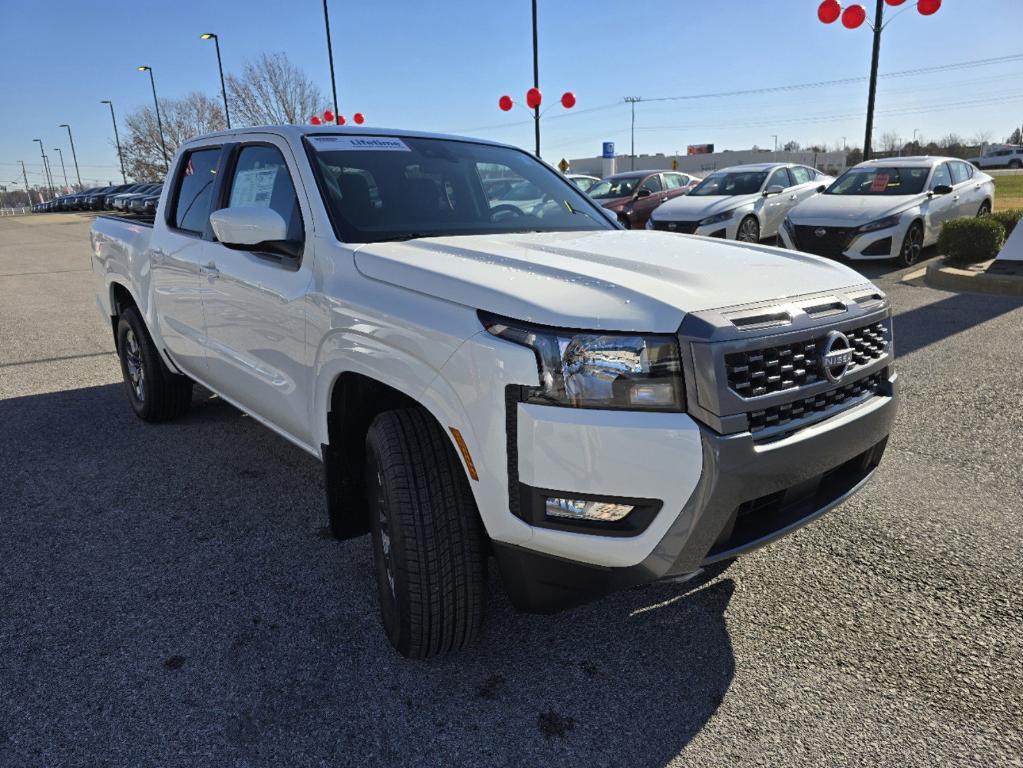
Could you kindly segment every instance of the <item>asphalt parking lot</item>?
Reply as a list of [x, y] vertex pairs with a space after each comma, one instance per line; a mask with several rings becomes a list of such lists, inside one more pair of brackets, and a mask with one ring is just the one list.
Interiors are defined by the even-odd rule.
[[422, 664], [392, 653], [378, 623], [367, 539], [338, 543], [326, 534], [321, 470], [316, 461], [212, 396], [197, 392], [193, 410], [182, 422], [154, 427], [135, 419], [124, 397], [110, 332], [95, 311], [85, 216], [42, 215], [0, 220], [0, 766], [454, 766], [1023, 766], [1023, 407], [1023, 307], [1019, 299], [951, 294], [901, 282], [891, 266], [865, 269], [894, 299], [902, 402], [897, 428], [876, 479], [865, 491], [812, 526], [744, 559], [710, 581], [637, 589], [555, 617], [523, 616], [512, 611], [492, 570], [488, 623], [480, 643], [465, 653]]

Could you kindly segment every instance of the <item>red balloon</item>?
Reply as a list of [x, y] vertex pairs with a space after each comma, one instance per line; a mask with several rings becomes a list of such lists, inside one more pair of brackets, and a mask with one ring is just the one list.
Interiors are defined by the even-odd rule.
[[929, 16], [937, 12], [940, 8], [942, 3], [941, 0], [919, 0], [917, 4], [917, 9], [921, 15]]
[[498, 102], [499, 108], [503, 111], [508, 111], [512, 109], [513, 105], [513, 101], [510, 96], [505, 95], [500, 97]]
[[841, 6], [838, 0], [823, 0], [819, 6], [818, 11], [818, 17], [821, 22], [826, 24], [830, 24], [836, 21], [841, 14]]
[[335, 118], [334, 113], [328, 109], [323, 114], [323, 118], [325, 122], [333, 122]]
[[313, 125], [321, 125], [322, 123], [321, 118], [315, 115], [311, 117], [310, 122]]
[[885, 0], [888, 5], [893, 6], [897, 6], [901, 5], [906, 1], [904, 0]]
[[863, 24], [866, 18], [866, 9], [861, 5], [854, 5], [847, 8], [842, 14], [842, 23], [846, 28], [851, 29], [857, 28]]
[[346, 124], [346, 120], [344, 116], [342, 115], [338, 115], [337, 118], [337, 124], [340, 125], [344, 125]]
[[574, 93], [570, 92], [565, 92], [561, 98], [561, 103], [564, 108], [569, 109], [573, 108], [576, 104], [576, 97]]
[[353, 115], [353, 119], [356, 124], [363, 124], [365, 120], [364, 116], [361, 112], [357, 112]]
[[526, 94], [526, 103], [529, 108], [532, 109], [539, 107], [542, 101], [542, 95], [539, 89], [535, 88], [530, 88]]

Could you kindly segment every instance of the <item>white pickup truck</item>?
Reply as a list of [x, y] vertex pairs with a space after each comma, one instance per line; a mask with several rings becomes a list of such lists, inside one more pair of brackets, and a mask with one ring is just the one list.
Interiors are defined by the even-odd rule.
[[[383, 626], [397, 651], [420, 658], [465, 646], [481, 628], [488, 557], [495, 556], [512, 603], [524, 610], [549, 613], [612, 591], [657, 580], [682, 578], [785, 535], [839, 504], [868, 480], [882, 457], [897, 406], [890, 306], [883, 293], [847, 267], [818, 257], [766, 247], [655, 231], [624, 232], [567, 179], [522, 150], [489, 142], [410, 132], [326, 127], [253, 127], [191, 140], [178, 151], [153, 223], [98, 217], [91, 238], [98, 308], [113, 330], [131, 406], [147, 422], [184, 416], [194, 381], [323, 461], [329, 522], [339, 539], [371, 532]], [[499, 201], [508, 181], [534, 186], [531, 211]]]

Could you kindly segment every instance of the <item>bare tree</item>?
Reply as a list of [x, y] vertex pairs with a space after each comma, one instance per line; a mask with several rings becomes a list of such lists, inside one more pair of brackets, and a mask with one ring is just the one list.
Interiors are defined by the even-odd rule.
[[[224, 129], [226, 124], [220, 100], [199, 92], [194, 92], [181, 99], [160, 99], [159, 104], [168, 161], [182, 143], [196, 136]], [[154, 109], [150, 107], [142, 107], [128, 114], [124, 120], [128, 133], [122, 147], [127, 175], [139, 181], [164, 178], [165, 168], [159, 130]]]
[[891, 131], [886, 131], [880, 136], [879, 143], [881, 151], [888, 153], [894, 153], [901, 146], [901, 138], [898, 133]]
[[973, 136], [970, 143], [981, 146], [991, 143], [993, 132], [989, 130], [978, 130]]
[[964, 141], [962, 137], [955, 133], [949, 133], [938, 140], [937, 145], [940, 148], [944, 150], [954, 150], [964, 146]]
[[790, 140], [783, 145], [783, 151], [788, 152], [798, 152], [801, 147], [799, 142], [794, 140]]
[[237, 116], [238, 125], [272, 125], [305, 123], [310, 115], [318, 113], [325, 103], [321, 92], [302, 70], [292, 64], [282, 51], [269, 54], [263, 54], [253, 62], [246, 63], [240, 75], [229, 74], [226, 81], [231, 113]]

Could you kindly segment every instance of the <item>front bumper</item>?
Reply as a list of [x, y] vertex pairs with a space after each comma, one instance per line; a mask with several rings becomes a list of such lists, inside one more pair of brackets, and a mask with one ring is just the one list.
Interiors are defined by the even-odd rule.
[[[785, 248], [830, 258], [845, 258], [853, 260], [885, 260], [894, 258], [899, 255], [908, 226], [900, 222], [898, 226], [861, 234], [851, 232], [843, 238], [841, 244], [835, 244], [826, 236], [821, 238], [819, 246], [815, 238], [805, 235], [798, 239], [789, 226], [782, 226], [779, 230], [782, 243]], [[827, 231], [832, 228], [822, 226], [816, 229]]]
[[897, 408], [896, 379], [889, 377], [881, 393], [837, 415], [773, 442], [757, 442], [749, 432], [724, 436], [699, 425], [703, 462], [698, 484], [649, 555], [638, 564], [625, 567], [601, 567], [494, 541], [493, 545], [510, 598], [520, 610], [547, 613], [575, 606], [624, 588], [689, 574], [703, 566], [748, 552], [805, 525], [845, 500], [869, 479], [882, 458]]

